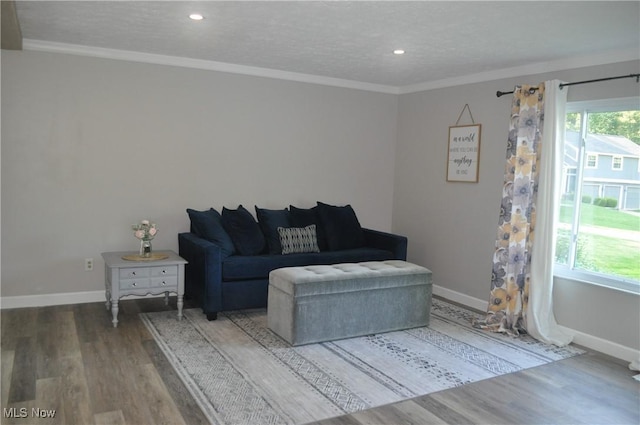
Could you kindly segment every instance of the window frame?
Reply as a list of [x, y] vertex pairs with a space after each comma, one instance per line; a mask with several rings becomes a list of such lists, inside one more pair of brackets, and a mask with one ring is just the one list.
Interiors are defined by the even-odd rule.
[[[624, 157], [620, 155], [615, 155], [613, 156], [612, 157], [612, 171], [623, 171], [623, 167]], [[616, 161], [617, 160], [619, 160], [619, 165], [621, 165], [617, 168], [615, 167]]]
[[[554, 261], [554, 276], [560, 278], [596, 285], [634, 294], [640, 295], [640, 282], [625, 278], [597, 272], [575, 269], [576, 252], [576, 244], [572, 242], [569, 257], [568, 265], [559, 264]], [[565, 113], [581, 113], [581, 134], [587, 134], [587, 124], [584, 113], [591, 113], [612, 112], [626, 110], [640, 110], [640, 96], [633, 97], [587, 101], [567, 102]], [[574, 211], [579, 211], [582, 194], [583, 176], [583, 170], [597, 168], [599, 155], [587, 152], [582, 141], [579, 153], [577, 172], [577, 188], [574, 201]], [[571, 230], [578, 228], [579, 213], [574, 214]], [[588, 157], [592, 155], [596, 157], [596, 164], [593, 168], [588, 166]], [[557, 221], [554, 226], [558, 225]]]
[[[597, 154], [590, 153], [586, 153], [585, 168], [592, 169], [597, 169], [598, 167], [598, 161], [599, 155]], [[594, 165], [590, 165], [590, 157], [594, 157], [593, 158]]]

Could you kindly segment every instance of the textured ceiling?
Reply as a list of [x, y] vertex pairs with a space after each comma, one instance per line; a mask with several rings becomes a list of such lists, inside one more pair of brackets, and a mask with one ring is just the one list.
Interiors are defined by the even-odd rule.
[[[209, 1], [203, 2], [173, 1], [79, 1], [17, 1], [17, 13], [24, 39], [105, 48], [203, 60], [361, 82], [392, 87], [401, 87], [522, 66], [527, 63], [541, 63], [614, 52], [634, 52], [640, 57], [640, 2], [583, 2], [567, 1], [557, 2], [507, 1], [497, 2], [419, 1], [353, 2], [343, 1], [321, 2], [300, 1], [280, 2]], [[188, 14], [197, 11], [207, 17], [198, 23], [188, 19]], [[391, 54], [396, 47], [407, 51], [402, 57]]]

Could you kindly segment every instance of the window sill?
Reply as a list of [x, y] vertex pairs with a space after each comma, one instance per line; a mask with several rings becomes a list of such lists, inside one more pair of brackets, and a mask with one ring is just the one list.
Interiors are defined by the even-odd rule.
[[557, 277], [603, 287], [636, 295], [640, 295], [640, 284], [635, 281], [620, 279], [614, 279], [609, 276], [591, 272], [572, 270], [565, 266], [559, 265], [554, 265], [554, 277]]

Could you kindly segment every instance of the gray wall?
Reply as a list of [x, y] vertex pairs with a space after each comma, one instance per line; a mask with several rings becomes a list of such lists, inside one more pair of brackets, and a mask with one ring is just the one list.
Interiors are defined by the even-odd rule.
[[[511, 90], [515, 84], [535, 83], [553, 78], [572, 81], [638, 72], [639, 62], [598, 66], [427, 91], [400, 96], [207, 71], [29, 51], [2, 51], [2, 153], [1, 164], [2, 204], [2, 297], [98, 291], [103, 287], [101, 251], [137, 249], [129, 225], [145, 217], [157, 221], [161, 230], [153, 246], [177, 250], [177, 233], [189, 229], [185, 209], [231, 206], [278, 208], [288, 205], [311, 206], [318, 200], [337, 204], [351, 203], [365, 226], [409, 235], [409, 260], [433, 269], [435, 285], [473, 300], [488, 300], [491, 265], [504, 165], [504, 154], [510, 104], [510, 97], [495, 98], [495, 90]], [[637, 350], [640, 346], [640, 297], [578, 282], [558, 281], [554, 295], [556, 316], [561, 325]], [[447, 132], [467, 102], [476, 121], [482, 124], [479, 183], [446, 183]], [[570, 101], [638, 95], [638, 85], [631, 79], [569, 88]], [[85, 257], [96, 259], [94, 272], [83, 271]]]
[[[101, 252], [138, 249], [129, 225], [147, 217], [157, 222], [160, 230], [152, 245], [157, 249], [177, 249], [177, 233], [189, 229], [186, 207], [201, 209], [244, 206], [253, 212], [254, 205], [266, 208], [282, 208], [291, 204], [301, 207], [313, 206], [317, 200], [335, 204], [351, 203], [364, 226], [391, 231], [393, 176], [398, 96], [393, 95], [191, 69], [30, 51], [15, 52], [2, 50], [2, 297], [101, 290], [103, 283]], [[84, 272], [84, 261], [88, 256], [96, 259], [94, 272]]]
[[[511, 96], [495, 97], [496, 90], [509, 91], [517, 84], [535, 84], [550, 79], [578, 81], [637, 72], [640, 67], [639, 62], [627, 62], [453, 87], [401, 95], [399, 103], [393, 219], [393, 230], [409, 235], [409, 260], [430, 268], [433, 273], [434, 284], [471, 298], [489, 301], [492, 254], [496, 235], [505, 161], [506, 139], [508, 131]], [[582, 283], [558, 280], [554, 294], [556, 317], [561, 325], [635, 349], [640, 349], [640, 300], [638, 296]], [[454, 125], [465, 104], [469, 104], [475, 123], [482, 123], [479, 183], [446, 182], [448, 126]], [[568, 87], [568, 101], [638, 96], [640, 87], [632, 78], [607, 82]], [[459, 124], [471, 124], [466, 112]]]

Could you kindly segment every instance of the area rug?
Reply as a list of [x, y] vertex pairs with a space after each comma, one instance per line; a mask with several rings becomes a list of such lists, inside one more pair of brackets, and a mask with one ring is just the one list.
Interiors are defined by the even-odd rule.
[[220, 314], [218, 320], [209, 322], [199, 309], [186, 309], [182, 322], [176, 319], [175, 311], [143, 313], [141, 317], [158, 344], [212, 424], [229, 425], [303, 424], [402, 400], [513, 372], [581, 354], [582, 350], [572, 346], [561, 348], [545, 345], [527, 336], [514, 338], [473, 328], [470, 322], [481, 315], [441, 300], [433, 299], [430, 326], [329, 342], [292, 347], [267, 328], [266, 310], [237, 311]]

